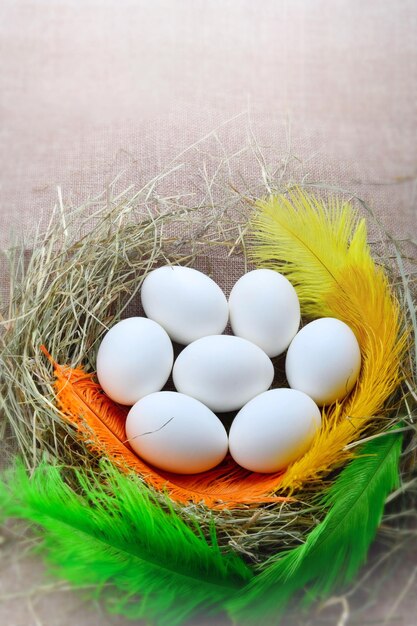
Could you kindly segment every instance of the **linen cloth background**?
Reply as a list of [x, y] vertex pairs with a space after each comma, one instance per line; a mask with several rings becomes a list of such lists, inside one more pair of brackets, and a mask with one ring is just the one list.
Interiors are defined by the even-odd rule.
[[[57, 200], [57, 185], [61, 185], [64, 202], [76, 204], [100, 191], [121, 171], [123, 183], [139, 185], [161, 171], [172, 159], [193, 144], [197, 145], [184, 156], [197, 164], [176, 174], [176, 190], [198, 187], [197, 170], [213, 149], [232, 155], [247, 144], [249, 134], [274, 155], [285, 155], [290, 147], [311, 179], [347, 188], [364, 197], [393, 235], [416, 240], [417, 120], [417, 3], [413, 0], [393, 2], [377, 0], [267, 0], [257, 3], [247, 0], [83, 0], [2, 0], [0, 11], [0, 99], [1, 121], [0, 164], [0, 247], [5, 250], [17, 236], [23, 237], [28, 248], [36, 226], [46, 223]], [[125, 624], [125, 620], [102, 615], [100, 608], [85, 604], [80, 596], [67, 591], [48, 593], [38, 588], [45, 583], [40, 565], [35, 558], [10, 559], [13, 531], [9, 532], [0, 553], [0, 598], [32, 587], [36, 591], [27, 599], [12, 598], [0, 602], [0, 623], [12, 626], [43, 624], [47, 626]], [[416, 554], [414, 545], [402, 571], [385, 583], [384, 604], [367, 608], [365, 617], [381, 624], [386, 616], [395, 624], [414, 625], [417, 603], [411, 592], [396, 607], [395, 600], [414, 570]], [[257, 165], [250, 150], [232, 164], [234, 176], [253, 176]], [[1, 292], [7, 297], [8, 286], [3, 263], [0, 278]]]

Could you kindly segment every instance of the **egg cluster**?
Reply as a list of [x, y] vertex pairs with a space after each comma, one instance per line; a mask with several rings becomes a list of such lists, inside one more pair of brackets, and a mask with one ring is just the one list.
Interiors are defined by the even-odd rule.
[[[133, 317], [120, 321], [108, 331], [100, 345], [97, 357], [97, 375], [104, 392], [117, 403], [131, 406], [126, 422], [126, 436], [133, 450], [146, 461], [163, 470], [185, 474], [198, 473], [212, 468], [221, 462], [229, 451], [236, 462], [250, 471], [267, 473], [279, 471], [305, 453], [321, 424], [320, 406], [334, 402], [349, 393], [357, 380], [361, 364], [360, 350], [355, 335], [347, 325], [335, 318], [322, 318], [309, 323], [300, 330], [300, 306], [295, 289], [285, 277], [273, 270], [261, 269], [247, 272], [234, 285], [228, 301], [219, 286], [208, 276], [194, 269], [180, 266], [165, 266], [150, 272], [143, 282], [141, 293], [142, 305], [147, 317]], [[273, 358], [286, 352], [285, 369], [290, 388], [270, 389], [274, 376]], [[228, 435], [218, 414], [237, 410]], [[171, 373], [176, 391], [162, 391]], [[185, 346], [175, 361], [172, 341]], [[229, 320], [234, 335], [223, 334]]]

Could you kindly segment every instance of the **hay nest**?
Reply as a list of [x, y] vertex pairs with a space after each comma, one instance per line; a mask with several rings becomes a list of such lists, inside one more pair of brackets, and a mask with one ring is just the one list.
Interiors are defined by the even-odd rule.
[[[2, 433], [12, 456], [17, 450], [30, 472], [46, 460], [65, 467], [65, 481], [75, 493], [81, 491], [76, 469], [86, 469], [99, 479], [103, 471], [99, 454], [78, 436], [77, 429], [65, 417], [57, 404], [54, 371], [39, 346], [44, 345], [57, 363], [70, 368], [83, 367], [86, 372], [94, 372], [96, 354], [102, 335], [119, 319], [140, 312], [140, 284], [151, 269], [166, 263], [189, 265], [207, 272], [228, 292], [236, 279], [252, 266], [247, 253], [250, 243], [247, 234], [249, 216], [253, 210], [253, 200], [266, 194], [287, 192], [294, 182], [283, 178], [282, 171], [274, 177], [262, 171], [262, 181], [255, 188], [239, 190], [216, 179], [207, 181], [207, 192], [197, 206], [191, 206], [187, 194], [164, 197], [158, 191], [159, 180], [166, 180], [166, 172], [137, 191], [116, 192], [115, 182], [103, 194], [79, 207], [64, 207], [60, 201], [46, 230], [38, 234], [30, 252], [18, 246], [8, 252], [11, 290], [9, 302], [2, 312], [1, 361]], [[292, 498], [232, 507], [209, 507], [202, 501], [181, 501], [147, 485], [152, 497], [166, 510], [174, 511], [191, 529], [197, 525], [207, 541], [212, 539], [214, 526], [221, 553], [237, 553], [257, 576], [287, 552], [303, 545], [308, 537], [326, 517], [328, 506], [318, 496], [333, 482], [341, 468], [336, 469], [313, 486], [301, 485]], [[350, 446], [356, 448], [394, 426], [405, 434], [401, 460], [402, 484], [390, 497], [391, 504], [386, 513], [385, 533], [393, 534], [407, 522], [403, 513], [414, 491], [417, 441], [415, 425], [416, 388], [415, 317], [415, 287], [410, 278], [413, 259], [382, 231], [376, 219], [360, 199], [355, 200], [377, 233], [372, 249], [374, 257], [384, 266], [403, 312], [403, 327], [408, 333], [408, 345], [402, 356], [401, 382], [378, 415], [377, 426], [361, 435]], [[282, 379], [282, 361], [276, 361], [276, 386]], [[217, 200], [213, 200], [212, 191], [214, 185], [222, 192]], [[328, 194], [324, 184], [321, 194]]]

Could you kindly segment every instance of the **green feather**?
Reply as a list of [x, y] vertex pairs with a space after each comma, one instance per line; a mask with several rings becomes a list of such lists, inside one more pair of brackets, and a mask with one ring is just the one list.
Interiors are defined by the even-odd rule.
[[83, 495], [76, 495], [64, 481], [62, 474], [55, 466], [41, 465], [29, 480], [23, 466], [17, 466], [0, 484], [0, 510], [4, 518], [12, 516], [28, 520], [42, 527], [44, 548], [57, 573], [77, 586], [97, 584], [97, 593], [103, 592], [110, 609], [136, 619], [145, 618], [153, 623], [171, 625], [180, 624], [199, 610], [220, 611], [223, 607], [240, 623], [262, 622], [276, 624], [286, 605], [296, 593], [305, 590], [304, 606], [327, 595], [337, 586], [349, 582], [363, 563], [382, 517], [386, 497], [399, 482], [399, 460], [402, 438], [400, 434], [391, 432], [364, 445], [360, 455], [346, 467], [319, 500], [320, 506], [328, 510], [325, 518], [309, 535], [302, 546], [272, 557], [264, 570], [255, 577], [247, 566], [234, 554], [220, 552], [213, 527], [211, 543], [207, 542], [197, 524], [191, 530], [169, 506], [167, 511], [153, 498], [150, 491], [137, 478], [124, 476], [106, 463], [99, 483], [91, 472], [76, 472]]
[[96, 585], [111, 610], [135, 619], [146, 618], [154, 623], [172, 626], [181, 623], [199, 610], [218, 611], [251, 576], [251, 571], [236, 554], [220, 552], [213, 526], [211, 541], [207, 542], [197, 524], [191, 529], [168, 505], [165, 511], [142, 482], [135, 477], [123, 475], [107, 464], [103, 465], [100, 483], [91, 472], [77, 471], [77, 478], [82, 492], [78, 496], [65, 482], [62, 472], [56, 466], [41, 464], [29, 479], [23, 466], [18, 464], [0, 480], [0, 513], [3, 518], [14, 517], [28, 520], [42, 528], [42, 545], [55, 573], [77, 586]]
[[325, 596], [339, 585], [347, 584], [365, 561], [370, 544], [374, 538], [381, 520], [387, 495], [399, 484], [399, 460], [402, 438], [400, 434], [388, 433], [369, 442], [361, 449], [361, 455], [349, 464], [320, 499], [320, 504], [328, 509], [326, 517], [308, 536], [304, 544], [292, 550], [273, 557], [268, 566], [247, 585], [241, 593], [227, 603], [230, 614], [241, 623], [261, 620], [262, 624], [270, 623], [277, 624], [278, 618], [291, 598], [302, 589], [305, 593], [303, 603], [306, 607], [312, 602]]

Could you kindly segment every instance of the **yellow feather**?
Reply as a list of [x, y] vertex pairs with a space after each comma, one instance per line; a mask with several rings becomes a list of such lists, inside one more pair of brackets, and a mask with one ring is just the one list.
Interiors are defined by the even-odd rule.
[[273, 196], [257, 203], [258, 210], [252, 220], [252, 240], [251, 255], [257, 266], [274, 269], [286, 275], [297, 290], [303, 316], [313, 318], [328, 316], [335, 317], [347, 323], [355, 333], [361, 349], [362, 365], [359, 380], [351, 394], [341, 402], [324, 408], [322, 413], [323, 425], [308, 452], [289, 467], [277, 489], [290, 491], [305, 486], [307, 482], [320, 480], [330, 471], [346, 461], [354, 454], [346, 448], [347, 444], [359, 439], [364, 432], [377, 423], [378, 415], [387, 399], [400, 383], [400, 367], [406, 344], [406, 340], [400, 306], [391, 289], [386, 274], [373, 260], [367, 241], [366, 221], [357, 215], [350, 204], [333, 199], [326, 203], [312, 195], [308, 195], [299, 188], [285, 195]]

